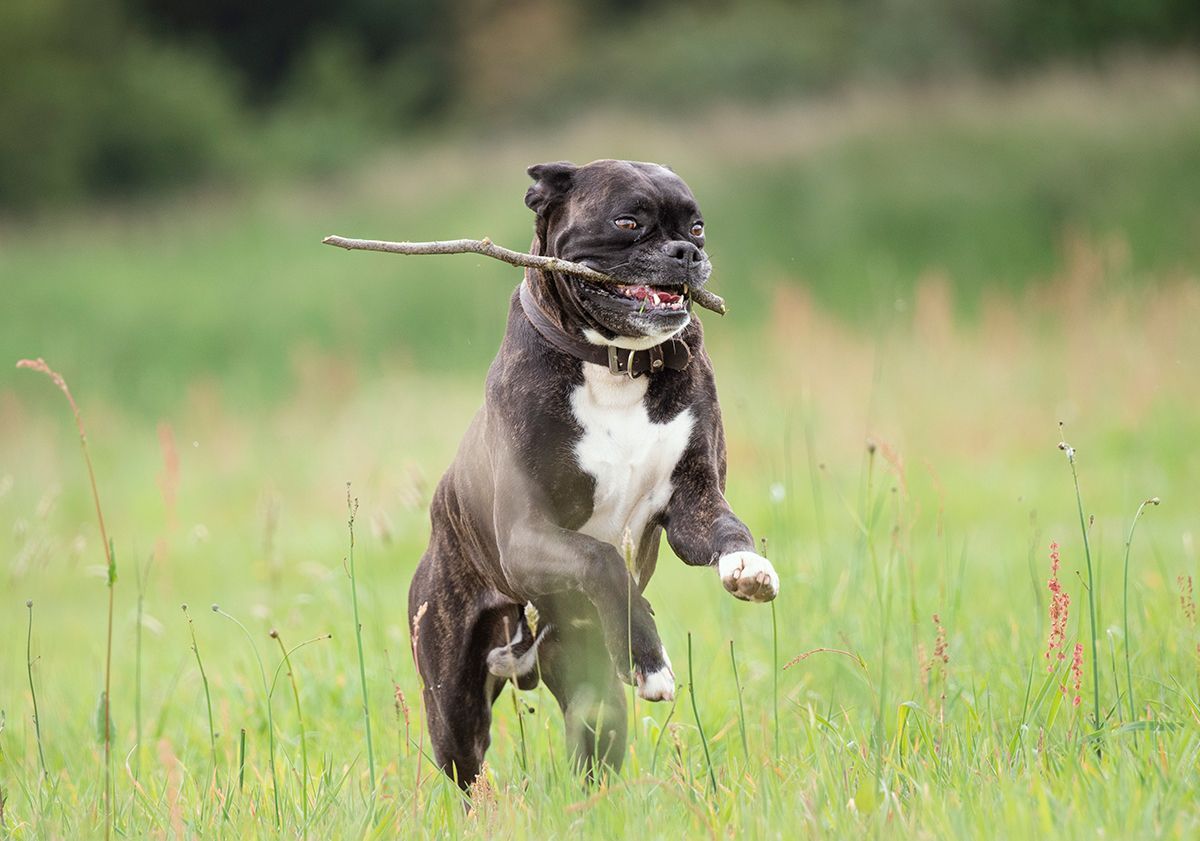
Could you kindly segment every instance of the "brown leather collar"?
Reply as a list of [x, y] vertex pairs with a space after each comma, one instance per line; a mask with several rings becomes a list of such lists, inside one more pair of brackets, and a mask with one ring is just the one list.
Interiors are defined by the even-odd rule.
[[691, 361], [691, 351], [685, 342], [677, 339], [671, 339], [645, 350], [634, 351], [613, 346], [593, 344], [580, 337], [571, 335], [549, 318], [535, 300], [527, 283], [523, 282], [520, 288], [520, 299], [523, 311], [536, 331], [553, 347], [578, 359], [607, 367], [613, 375], [626, 375], [635, 378], [643, 374], [660, 372], [666, 369], [675, 370], [685, 370]]

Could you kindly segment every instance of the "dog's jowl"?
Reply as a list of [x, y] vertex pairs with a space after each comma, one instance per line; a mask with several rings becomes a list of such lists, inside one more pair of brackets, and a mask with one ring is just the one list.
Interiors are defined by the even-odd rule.
[[619, 767], [625, 749], [625, 680], [646, 700], [671, 700], [676, 680], [644, 592], [654, 570], [662, 534], [687, 565], [714, 567], [723, 586], [740, 600], [769, 601], [778, 593], [779, 579], [723, 496], [726, 468], [725, 444], [712, 369], [688, 294], [706, 283], [710, 273], [702, 214], [688, 186], [668, 168], [653, 164], [599, 160], [582, 167], [560, 162], [533, 166], [525, 204], [536, 214], [533, 252], [582, 263], [624, 281], [620, 287], [602, 286], [568, 276], [529, 269], [511, 301], [506, 333], [487, 377], [485, 400], [433, 497], [430, 542], [411, 584], [409, 608], [433, 749], [439, 765], [464, 788], [478, 775], [488, 745], [492, 705], [508, 679], [527, 689], [543, 680], [561, 706], [576, 764], [590, 776], [602, 765]]

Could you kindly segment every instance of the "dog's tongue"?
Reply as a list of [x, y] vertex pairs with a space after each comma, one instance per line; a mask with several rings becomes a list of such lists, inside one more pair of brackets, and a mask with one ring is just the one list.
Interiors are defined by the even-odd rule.
[[657, 290], [645, 285], [638, 285], [625, 287], [623, 291], [631, 297], [639, 301], [649, 299], [656, 304], [663, 303], [667, 304], [674, 303], [681, 300], [681, 296], [664, 290]]

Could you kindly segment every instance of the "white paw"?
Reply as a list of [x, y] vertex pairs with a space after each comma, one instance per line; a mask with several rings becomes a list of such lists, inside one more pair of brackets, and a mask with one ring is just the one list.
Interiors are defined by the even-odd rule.
[[635, 678], [638, 697], [650, 701], [670, 701], [674, 699], [675, 687], [675, 679], [667, 653], [664, 648], [662, 654], [664, 665], [658, 670], [647, 675], [639, 668], [635, 668]]
[[765, 602], [773, 600], [779, 592], [779, 578], [771, 563], [766, 559], [751, 551], [739, 551], [721, 556], [718, 562], [718, 569], [723, 586], [736, 597], [743, 600], [758, 602]]

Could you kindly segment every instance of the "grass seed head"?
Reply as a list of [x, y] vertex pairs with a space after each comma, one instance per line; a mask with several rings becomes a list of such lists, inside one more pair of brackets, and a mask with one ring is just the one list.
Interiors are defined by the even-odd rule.
[[428, 602], [426, 601], [419, 606], [412, 620], [412, 644], [415, 652], [419, 639], [419, 633], [422, 620], [427, 610]]
[[406, 701], [406, 697], [399, 684], [394, 684], [394, 704], [397, 714], [403, 717], [406, 727], [410, 724], [410, 711]]
[[530, 629], [532, 635], [536, 638], [540, 617], [539, 611], [533, 603], [529, 600], [524, 607], [524, 613], [526, 621]]

